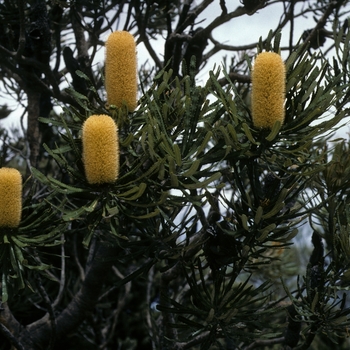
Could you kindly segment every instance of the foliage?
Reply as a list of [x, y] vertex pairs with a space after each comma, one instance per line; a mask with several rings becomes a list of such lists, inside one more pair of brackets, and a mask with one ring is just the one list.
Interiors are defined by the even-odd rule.
[[[323, 343], [338, 349], [347, 348], [349, 317], [348, 297], [350, 262], [348, 191], [349, 144], [346, 140], [329, 142], [349, 112], [348, 49], [350, 33], [335, 22], [332, 31], [336, 55], [330, 60], [320, 51], [311, 52], [305, 44], [296, 45], [286, 60], [286, 109], [285, 123], [276, 122], [271, 130], [256, 129], [253, 124], [247, 92], [250, 88], [249, 80], [237, 80], [237, 75], [218, 66], [212, 69], [206, 82], [200, 85], [196, 79], [199, 67], [197, 54], [177, 67], [174, 60], [168, 60], [143, 86], [142, 95], [134, 112], [104, 104], [101, 91], [95, 79], [83, 69], [74, 71], [80, 82], [64, 92], [62, 112], [39, 117], [41, 128], [51, 134], [38, 153], [38, 159], [28, 158], [30, 175], [24, 185], [25, 193], [22, 221], [18, 229], [0, 231], [0, 269], [2, 276], [2, 308], [0, 314], [1, 331], [6, 340], [0, 348], [7, 349], [10, 343], [19, 349], [59, 348], [144, 349], [184, 349], [321, 348]], [[85, 120], [92, 114], [108, 114], [118, 123], [120, 144], [120, 172], [117, 182], [110, 184], [89, 184], [85, 177], [82, 156], [81, 128]], [[146, 0], [135, 14], [137, 25], [148, 16], [151, 24], [143, 34], [151, 36], [164, 31], [170, 19], [159, 9], [164, 5], [176, 18], [179, 3], [150, 5]], [[280, 31], [271, 31], [266, 39], [257, 42], [257, 52], [268, 51], [280, 53]], [[251, 57], [246, 55], [241, 64], [248, 74], [253, 63]], [[92, 11], [95, 23], [101, 13], [82, 2], [81, 6]], [[21, 162], [4, 151], [4, 162]], [[3, 131], [4, 149], [9, 144], [7, 134]], [[250, 7], [239, 11], [254, 12], [251, 2]], [[148, 11], [158, 6], [152, 16]], [[224, 14], [225, 2], [220, 1]]]

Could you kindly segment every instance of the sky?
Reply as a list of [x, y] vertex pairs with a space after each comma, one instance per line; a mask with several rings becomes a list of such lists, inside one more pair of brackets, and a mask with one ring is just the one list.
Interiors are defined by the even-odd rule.
[[[276, 28], [284, 9], [280, 3], [277, 3], [260, 10], [252, 16], [245, 15], [234, 19], [214, 30], [213, 37], [222, 43], [230, 45], [246, 45], [257, 41], [261, 35], [264, 38], [268, 35], [269, 31]], [[0, 125], [4, 126], [7, 128], [16, 127], [20, 129], [20, 117], [23, 113], [23, 108], [16, 102], [12, 100], [4, 98], [4, 91], [0, 81], [0, 106], [6, 103], [11, 109], [15, 109], [8, 119], [0, 120]], [[197, 22], [199, 26], [204, 27], [210, 23], [213, 19], [220, 15], [221, 11], [219, 4], [219, 0], [215, 0], [200, 16]], [[313, 28], [315, 22], [311, 17], [301, 16], [295, 20], [295, 42], [300, 38], [305, 29]], [[198, 74], [197, 78], [199, 83], [207, 81], [208, 73], [213, 67], [221, 64], [223, 53], [219, 52], [215, 57], [209, 60], [202, 71]], [[153, 63], [144, 46], [142, 44], [137, 47], [139, 65], [148, 59], [151, 65]], [[164, 45], [164, 38], [159, 37], [153, 44], [159, 55], [163, 55]], [[287, 46], [289, 39], [289, 25], [282, 29], [282, 35], [281, 46]], [[240, 4], [239, 0], [226, 0], [226, 5], [229, 12], [234, 11]], [[104, 49], [101, 49], [96, 57], [94, 64], [102, 64], [104, 59]], [[349, 129], [346, 125], [337, 135], [345, 137]], [[105, 33], [103, 40], [107, 39], [108, 33]], [[282, 57], [286, 58], [287, 53], [282, 53]], [[208, 45], [206, 51], [210, 50], [212, 46]], [[26, 119], [22, 122], [26, 126]], [[303, 6], [299, 3], [298, 7]], [[225, 53], [229, 56], [229, 52]]]
[[[283, 12], [283, 8], [281, 3], [276, 3], [260, 10], [252, 16], [246, 15], [236, 18], [214, 30], [213, 37], [222, 43], [232, 45], [246, 45], [257, 41], [260, 36], [266, 37], [270, 29], [275, 29]], [[23, 109], [16, 101], [6, 98], [3, 87], [0, 82], [0, 106], [7, 103], [10, 108], [14, 110], [8, 118], [0, 120], [0, 124], [7, 128], [16, 127], [20, 128], [20, 117], [23, 113]], [[197, 23], [198, 26], [204, 27], [208, 24], [222, 12], [218, 1], [214, 1], [199, 17]], [[199, 83], [207, 81], [208, 72], [222, 63], [223, 52], [219, 52], [218, 54], [209, 60], [202, 71], [198, 74], [197, 78]], [[315, 22], [311, 17], [301, 16], [295, 20], [295, 42], [301, 36], [304, 30], [313, 27]], [[153, 61], [149, 57], [147, 51], [141, 43], [137, 48], [138, 52], [138, 59], [140, 66], [147, 58], [152, 65]], [[157, 52], [162, 56], [164, 48], [164, 39], [160, 37], [153, 43]], [[226, 6], [229, 12], [233, 11], [241, 4], [239, 0], [226, 0]], [[286, 46], [289, 39], [289, 26], [286, 26], [282, 32], [281, 46]], [[104, 51], [102, 48], [99, 52], [94, 63], [102, 63], [104, 59]], [[108, 33], [105, 33], [103, 40], [107, 38]], [[206, 52], [213, 46], [208, 45]], [[298, 4], [299, 9], [304, 5]], [[288, 53], [282, 53], [282, 57]], [[228, 58], [231, 53], [227, 52]], [[23, 124], [26, 125], [25, 119]]]

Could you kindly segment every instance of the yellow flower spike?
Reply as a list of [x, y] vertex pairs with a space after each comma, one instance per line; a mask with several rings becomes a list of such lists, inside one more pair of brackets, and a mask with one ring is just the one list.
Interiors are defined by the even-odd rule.
[[134, 111], [137, 104], [137, 69], [136, 46], [134, 36], [126, 31], [117, 31], [110, 34], [106, 42], [105, 80], [105, 84], [107, 95], [107, 103], [110, 105], [114, 105], [119, 108], [124, 104], [128, 107], [128, 111]]
[[19, 226], [21, 220], [22, 208], [22, 177], [20, 173], [17, 169], [3, 167], [5, 168], [0, 168], [0, 227], [4, 227], [15, 228]]
[[92, 115], [84, 122], [82, 130], [83, 159], [86, 177], [89, 184], [93, 184], [112, 183], [116, 181], [119, 171], [119, 146], [118, 129], [116, 124], [112, 118], [106, 115]]
[[280, 121], [283, 125], [285, 114], [284, 104], [285, 100], [285, 94], [286, 78], [284, 62], [279, 54], [272, 52], [264, 52], [257, 55], [252, 72], [252, 87], [251, 100], [253, 123], [255, 127], [260, 128], [271, 129], [276, 121]]

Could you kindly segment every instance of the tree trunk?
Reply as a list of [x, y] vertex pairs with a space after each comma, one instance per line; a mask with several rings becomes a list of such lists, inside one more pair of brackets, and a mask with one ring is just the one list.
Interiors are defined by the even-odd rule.
[[56, 323], [55, 334], [53, 334], [52, 320], [46, 315], [42, 319], [27, 326], [14, 335], [20, 342], [26, 350], [40, 350], [47, 349], [51, 339], [59, 339], [74, 331], [82, 323], [85, 318], [94, 308], [99, 296], [106, 277], [112, 266], [119, 250], [116, 246], [109, 243], [102, 242], [98, 245], [95, 256], [91, 265], [86, 272], [86, 276], [81, 288], [69, 304], [57, 317], [54, 321]]
[[30, 156], [29, 154], [30, 166], [37, 167], [39, 153], [40, 149], [41, 141], [41, 134], [39, 128], [39, 123], [38, 119], [40, 115], [40, 101], [41, 93], [34, 89], [27, 89], [28, 107], [27, 133], [27, 137], [29, 148]]

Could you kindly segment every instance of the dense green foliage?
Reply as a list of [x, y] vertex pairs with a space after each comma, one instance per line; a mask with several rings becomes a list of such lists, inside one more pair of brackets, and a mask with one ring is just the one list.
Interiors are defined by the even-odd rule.
[[[0, 313], [1, 335], [0, 349], [9, 349], [11, 341], [18, 349], [62, 348], [71, 349], [283, 349], [348, 349], [350, 266], [350, 216], [348, 201], [350, 163], [349, 141], [333, 140], [335, 131], [342, 126], [349, 113], [349, 69], [348, 48], [350, 33], [334, 22], [334, 57], [330, 60], [320, 52], [310, 53], [306, 45], [298, 45], [285, 62], [287, 75], [285, 124], [276, 123], [271, 131], [254, 129], [250, 112], [249, 82], [236, 82], [222, 66], [213, 67], [206, 82], [200, 85], [196, 80], [198, 66], [195, 55], [176, 73], [170, 61], [144, 85], [137, 109], [132, 113], [103, 104], [102, 91], [81, 69], [76, 72], [85, 93], [71, 87], [67, 92], [72, 103], [63, 105], [62, 112], [39, 118], [42, 128], [51, 136], [44, 139], [37, 165], [32, 167], [24, 185], [25, 192], [22, 221], [18, 230], [1, 229], [0, 234], [0, 266], [2, 299]], [[82, 159], [81, 126], [91, 114], [109, 114], [119, 125], [120, 149], [120, 175], [115, 184], [91, 185], [86, 181]], [[3, 130], [3, 162], [8, 166], [25, 167], [20, 158], [12, 153], [16, 146], [26, 140], [11, 140]], [[258, 41], [257, 51], [280, 51], [280, 32], [271, 31], [267, 39]], [[247, 55], [242, 63], [243, 73], [249, 76], [253, 60]], [[228, 83], [220, 83], [223, 74]], [[17, 321], [25, 327], [19, 331]]]

